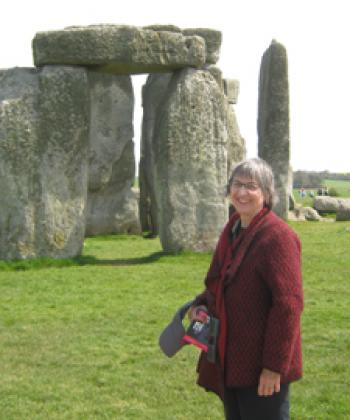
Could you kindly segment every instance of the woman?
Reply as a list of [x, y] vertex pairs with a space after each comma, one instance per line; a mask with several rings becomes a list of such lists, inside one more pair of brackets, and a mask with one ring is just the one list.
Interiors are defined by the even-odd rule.
[[220, 326], [218, 341], [218, 359], [216, 363], [210, 363], [202, 352], [198, 366], [198, 383], [206, 389], [217, 393], [223, 400], [226, 419], [243, 420], [289, 420], [289, 383], [300, 378], [302, 374], [300, 318], [303, 307], [303, 298], [301, 274], [300, 242], [296, 234], [279, 218], [271, 211], [274, 201], [274, 183], [272, 171], [268, 164], [260, 159], [251, 159], [238, 164], [234, 169], [228, 185], [228, 192], [235, 210], [221, 235], [205, 281], [205, 291], [197, 297], [190, 311], [190, 319], [199, 319], [199, 308], [219, 318]]

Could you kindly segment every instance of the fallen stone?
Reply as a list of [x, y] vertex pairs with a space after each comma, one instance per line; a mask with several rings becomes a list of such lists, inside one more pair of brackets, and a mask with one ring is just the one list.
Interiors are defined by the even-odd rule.
[[311, 207], [306, 207], [301, 209], [304, 214], [305, 219], [311, 221], [320, 221], [322, 218], [318, 213], [316, 210]]
[[289, 210], [288, 215], [288, 220], [297, 221], [325, 221], [325, 219], [320, 216], [317, 211], [310, 207], [308, 207], [296, 206], [293, 210]]
[[336, 221], [350, 221], [350, 208], [346, 209], [341, 209], [337, 211], [336, 216]]
[[318, 212], [323, 213], [335, 213], [341, 210], [350, 210], [350, 199], [342, 198], [338, 198], [327, 196], [316, 196], [313, 201], [313, 208], [317, 210]]

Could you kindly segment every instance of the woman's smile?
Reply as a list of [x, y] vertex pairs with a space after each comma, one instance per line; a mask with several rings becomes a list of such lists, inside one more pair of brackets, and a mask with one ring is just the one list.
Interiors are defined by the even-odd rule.
[[264, 204], [264, 197], [263, 193], [261, 189], [254, 179], [243, 177], [237, 177], [233, 182], [231, 186], [230, 196], [233, 205], [238, 213], [240, 214], [243, 227], [244, 226], [248, 226], [251, 221], [254, 217], [263, 208]]

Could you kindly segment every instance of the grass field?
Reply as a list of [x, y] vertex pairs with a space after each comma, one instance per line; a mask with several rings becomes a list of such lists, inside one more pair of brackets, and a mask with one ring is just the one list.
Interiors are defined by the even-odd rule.
[[329, 188], [333, 187], [334, 188], [335, 188], [341, 197], [350, 197], [350, 181], [344, 180], [325, 180], [325, 185]]
[[[335, 188], [338, 193], [338, 195], [341, 199], [341, 197], [346, 198], [350, 198], [350, 181], [342, 180], [325, 180], [324, 185], [328, 187], [329, 190], [331, 187]], [[308, 206], [312, 207], [313, 203], [313, 198], [308, 195], [307, 193], [305, 197], [300, 197], [299, 193], [299, 189], [293, 189], [293, 192], [296, 202], [304, 207]], [[317, 189], [313, 190], [316, 191]]]
[[[158, 349], [158, 335], [181, 304], [201, 291], [203, 278], [208, 267], [211, 255], [186, 253], [175, 256], [162, 254], [158, 239], [144, 239], [134, 236], [112, 236], [86, 239], [83, 258], [57, 263], [43, 262], [36, 264], [3, 264], [0, 268], [0, 419], [193, 419], [223, 419], [223, 413], [220, 401], [213, 395], [206, 393], [195, 385], [195, 369], [198, 351], [190, 345], [172, 359], [167, 359]], [[290, 224], [301, 235], [303, 246], [303, 267], [306, 307], [303, 315], [304, 379], [292, 386], [292, 420], [350, 419], [349, 387], [350, 383], [350, 321], [349, 302], [350, 264], [349, 260], [350, 232], [344, 230], [350, 223], [319, 223], [306, 222]]]

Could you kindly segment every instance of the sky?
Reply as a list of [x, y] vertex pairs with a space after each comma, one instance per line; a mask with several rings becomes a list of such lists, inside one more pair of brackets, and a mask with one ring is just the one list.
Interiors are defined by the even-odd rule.
[[[245, 139], [249, 158], [257, 156], [257, 115], [258, 85], [261, 57], [274, 38], [287, 49], [290, 92], [290, 117], [291, 163], [294, 170], [328, 170], [332, 172], [350, 172], [350, 139], [348, 126], [350, 94], [350, 27], [348, 23], [347, 0], [306, 0], [302, 1], [288, 0], [179, 0], [175, 1], [159, 0], [137, 0], [119, 1], [61, 0], [54, 2], [39, 0], [18, 0], [3, 3], [0, 17], [0, 68], [23, 67], [33, 67], [31, 42], [36, 32], [61, 29], [67, 26], [109, 23], [142, 26], [153, 24], [172, 24], [184, 28], [204, 27], [220, 30], [223, 37], [220, 59], [217, 64], [221, 69], [225, 78], [238, 79], [240, 83], [240, 92], [235, 109], [241, 133]], [[139, 157], [139, 137], [142, 114], [140, 87], [144, 82], [145, 76], [133, 77], [135, 93], [135, 153]]]

